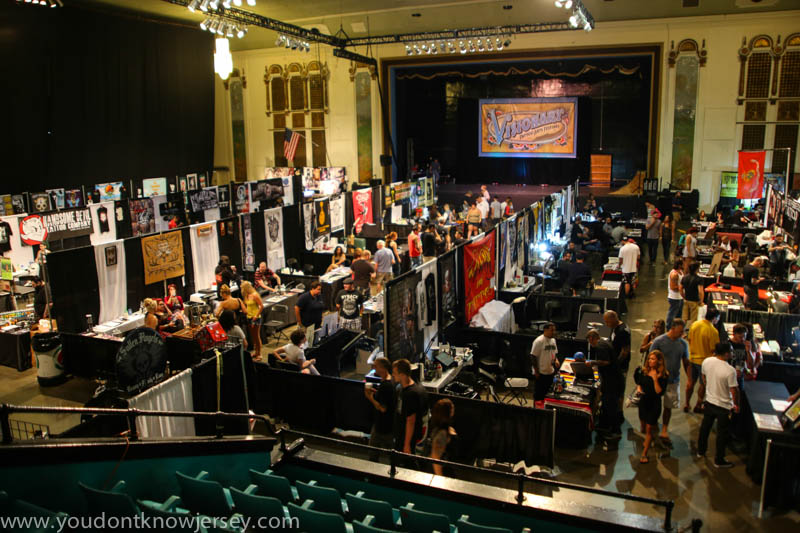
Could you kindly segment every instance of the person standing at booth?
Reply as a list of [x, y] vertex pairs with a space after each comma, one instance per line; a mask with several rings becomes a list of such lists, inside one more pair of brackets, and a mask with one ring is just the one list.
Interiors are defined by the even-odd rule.
[[705, 294], [702, 281], [698, 275], [700, 264], [692, 261], [689, 266], [688, 273], [682, 277], [680, 284], [683, 298], [684, 298], [683, 313], [683, 317], [689, 327], [697, 319], [699, 307], [701, 306], [705, 298]]
[[706, 358], [702, 364], [702, 378], [707, 394], [703, 410], [704, 416], [701, 424], [696, 453], [698, 458], [704, 458], [707, 450], [710, 433], [715, 421], [717, 422], [717, 434], [715, 458], [713, 463], [716, 468], [731, 468], [733, 464], [725, 459], [725, 453], [727, 444], [730, 439], [730, 425], [731, 413], [739, 413], [739, 390], [736, 375], [736, 371], [728, 362], [730, 355], [730, 343], [717, 343], [713, 352], [713, 357]]
[[[375, 447], [387, 449], [394, 449], [393, 425], [395, 402], [395, 386], [391, 379], [392, 369], [392, 363], [386, 357], [379, 357], [374, 360], [373, 365], [376, 374], [382, 381], [377, 387], [367, 382], [364, 392], [366, 399], [371, 403], [375, 410], [372, 428], [370, 432], [369, 445]], [[370, 460], [377, 462], [379, 458], [377, 453], [370, 452]]]
[[684, 267], [684, 271], [688, 271], [690, 264], [696, 261], [697, 257], [697, 237], [698, 229], [695, 227], [691, 227], [687, 232], [685, 237], [683, 249]]
[[386, 247], [386, 243], [382, 240], [378, 240], [376, 245], [377, 249], [374, 258], [377, 269], [377, 272], [374, 280], [375, 284], [375, 294], [379, 293], [383, 290], [385, 283], [393, 278], [393, 267], [395, 263], [395, 253], [390, 249]]
[[420, 234], [421, 226], [417, 222], [408, 237], [409, 259], [410, 257], [411, 268], [414, 268], [422, 264], [422, 248]]
[[626, 297], [632, 297], [636, 283], [636, 278], [638, 270], [638, 264], [640, 256], [640, 250], [634, 239], [630, 238], [626, 244], [620, 248], [619, 255], [622, 265], [622, 271], [624, 287]]
[[646, 223], [646, 237], [650, 261], [650, 265], [654, 266], [656, 263], [658, 252], [659, 239], [661, 226], [660, 213], [653, 206], [653, 209], [649, 211], [649, 216]]
[[556, 326], [551, 322], [545, 325], [542, 334], [535, 339], [532, 345], [531, 354], [533, 357], [532, 366], [534, 374], [534, 403], [542, 402], [549, 391], [553, 382], [555, 371], [559, 366], [557, 345], [555, 340]]
[[341, 328], [356, 332], [360, 332], [362, 328], [361, 311], [364, 300], [365, 299], [363, 293], [353, 288], [353, 280], [346, 277], [343, 281], [343, 289], [339, 291], [335, 298], [336, 307], [339, 313], [339, 325]]
[[601, 393], [602, 403], [597, 428], [598, 432], [613, 436], [620, 433], [620, 418], [619, 413], [620, 401], [624, 387], [624, 380], [614, 346], [608, 341], [601, 338], [598, 330], [590, 329], [587, 334], [591, 364], [597, 368], [601, 378]]
[[668, 310], [665, 324], [666, 328], [670, 328], [674, 318], [682, 316], [684, 302], [683, 293], [683, 289], [681, 285], [681, 281], [683, 277], [683, 259], [675, 259], [673, 267], [668, 276]]
[[407, 454], [415, 454], [416, 444], [425, 438], [424, 430], [426, 429], [423, 420], [428, 411], [428, 402], [427, 393], [423, 387], [411, 378], [411, 363], [406, 359], [400, 359], [393, 362], [392, 367], [392, 378], [399, 386], [395, 411], [396, 415], [395, 421], [395, 449]]
[[253, 359], [258, 362], [261, 358], [261, 349], [262, 345], [260, 335], [260, 330], [262, 319], [263, 303], [260, 296], [249, 281], [243, 281], [241, 285], [241, 292], [246, 308], [248, 323], [248, 329], [253, 350]]
[[696, 413], [703, 413], [703, 403], [705, 396], [705, 382], [701, 378], [703, 361], [714, 355], [715, 346], [720, 342], [719, 333], [716, 327], [716, 323], [719, 318], [719, 310], [709, 308], [704, 319], [696, 321], [690, 328], [688, 336], [690, 353], [691, 371], [688, 378], [684, 411], [688, 413], [695, 383], [700, 381], [697, 402], [693, 410]]
[[308, 291], [299, 297], [294, 309], [298, 326], [305, 329], [305, 334], [308, 346], [313, 346], [315, 338], [314, 336], [315, 330], [321, 327], [323, 314], [325, 310], [325, 305], [321, 298], [322, 287], [319, 281], [312, 281]]
[[436, 258], [437, 254], [437, 246], [441, 239], [440, 235], [436, 231], [434, 224], [429, 224], [426, 228], [425, 232], [421, 235], [423, 262], [424, 264]]

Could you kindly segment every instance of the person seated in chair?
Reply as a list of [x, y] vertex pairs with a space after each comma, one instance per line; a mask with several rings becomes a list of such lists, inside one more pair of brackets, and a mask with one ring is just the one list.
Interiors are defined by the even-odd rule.
[[566, 285], [571, 289], [573, 295], [577, 295], [581, 291], [585, 291], [592, 280], [592, 275], [591, 270], [585, 262], [586, 254], [580, 251], [577, 255], [577, 261], [569, 265], [568, 276]]
[[570, 267], [572, 263], [573, 252], [568, 249], [563, 252], [559, 261], [556, 267], [556, 271], [558, 274], [558, 278], [563, 288], [569, 288], [568, 282]]
[[276, 349], [275, 353], [276, 357], [282, 361], [292, 363], [298, 366], [301, 372], [307, 374], [320, 375], [315, 367], [316, 359], [306, 360], [304, 353], [304, 347], [306, 339], [305, 333], [303, 329], [299, 328], [293, 331], [290, 336], [290, 343]]
[[261, 262], [258, 269], [256, 271], [254, 277], [254, 285], [259, 294], [263, 294], [266, 292], [276, 292], [278, 287], [281, 283], [280, 278], [277, 274], [267, 267], [266, 262]]

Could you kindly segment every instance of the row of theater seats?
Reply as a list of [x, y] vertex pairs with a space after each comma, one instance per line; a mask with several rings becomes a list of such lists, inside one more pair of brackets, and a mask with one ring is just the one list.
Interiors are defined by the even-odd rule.
[[[195, 523], [187, 523], [185, 518], [192, 516], [220, 518], [238, 516], [248, 519], [251, 526], [261, 523], [265, 529], [281, 529], [311, 533], [372, 533], [405, 531], [412, 533], [512, 533], [510, 529], [474, 524], [465, 514], [453, 525], [447, 515], [419, 510], [412, 502], [396, 510], [388, 502], [368, 498], [363, 491], [345, 494], [344, 500], [336, 489], [320, 486], [314, 479], [306, 483], [299, 481], [292, 485], [288, 479], [269, 470], [262, 472], [249, 469], [251, 484], [242, 491], [234, 487], [224, 488], [219, 482], [208, 479], [208, 473], [203, 471], [194, 477], [175, 471], [181, 496], [173, 495], [164, 502], [135, 499], [126, 492], [125, 481], [120, 481], [110, 490], [102, 490], [78, 483], [86, 499], [90, 516], [120, 517], [158, 517], [166, 523], [183, 524], [184, 528], [171, 528], [170, 531], [189, 531], [230, 532], [239, 530], [226, 527], [203, 527]], [[22, 501], [10, 499], [6, 493], [0, 491], [0, 516], [21, 516], [66, 517], [64, 513], [56, 513]], [[16, 531], [40, 531], [35, 528], [17, 528]], [[275, 518], [280, 519], [283, 527], [275, 527]], [[201, 524], [209, 525], [212, 521], [205, 519]], [[293, 526], [299, 521], [299, 529]]]

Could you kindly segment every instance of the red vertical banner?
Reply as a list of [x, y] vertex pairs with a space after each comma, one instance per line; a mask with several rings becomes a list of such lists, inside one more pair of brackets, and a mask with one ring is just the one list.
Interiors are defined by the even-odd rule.
[[463, 247], [464, 255], [465, 316], [467, 324], [483, 305], [494, 299], [495, 293], [492, 281], [495, 275], [495, 231], [493, 230], [481, 239], [468, 244]]
[[360, 189], [352, 192], [355, 232], [356, 234], [360, 234], [364, 223], [373, 224], [372, 203], [372, 189]]
[[762, 197], [764, 182], [765, 151], [751, 152], [740, 151], [738, 163], [738, 180], [737, 199], [757, 199]]

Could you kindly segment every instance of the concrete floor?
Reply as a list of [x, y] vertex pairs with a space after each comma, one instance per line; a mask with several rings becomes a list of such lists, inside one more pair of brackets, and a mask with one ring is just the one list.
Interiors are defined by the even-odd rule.
[[[638, 411], [634, 408], [624, 411], [626, 420], [618, 451], [604, 451], [601, 446], [590, 445], [586, 450], [556, 450], [557, 480], [641, 496], [676, 501], [672, 520], [685, 528], [693, 518], [703, 519], [705, 531], [795, 531], [800, 525], [800, 513], [769, 510], [766, 517], [760, 520], [756, 518], [760, 488], [750, 480], [745, 471], [746, 456], [728, 452], [728, 459], [736, 465], [730, 470], [716, 470], [709, 460], [697, 460], [693, 454], [702, 415], [675, 412], [669, 429], [675, 449], [653, 448], [650, 453], [651, 462], [646, 465], [638, 464], [643, 438], [639, 432]], [[22, 373], [6, 367], [0, 367], [0, 403], [38, 405], [81, 406], [90, 398], [98, 384], [90, 380], [72, 379], [60, 386], [45, 389], [37, 386], [35, 368]], [[640, 285], [636, 298], [628, 302], [629, 312], [623, 319], [631, 328], [634, 363], [638, 362], [638, 346], [654, 320], [666, 316], [666, 276], [669, 268], [660, 263], [653, 267], [645, 266], [640, 274]], [[607, 498], [590, 497], [592, 502], [605, 507], [653, 516], [663, 516], [663, 511], [648, 505]], [[27, 415], [11, 417], [49, 425], [51, 434], [58, 433], [78, 423], [78, 416]], [[587, 494], [567, 490], [553, 492], [552, 497], [588, 502]], [[273, 350], [278, 344], [267, 343], [262, 353]], [[634, 387], [631, 370], [626, 391]]]

